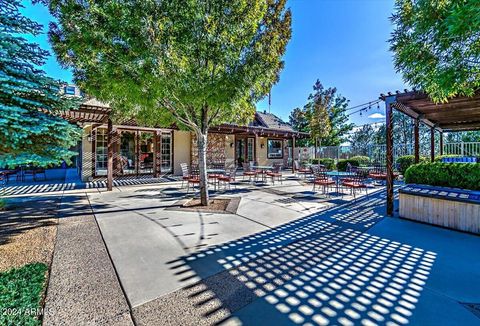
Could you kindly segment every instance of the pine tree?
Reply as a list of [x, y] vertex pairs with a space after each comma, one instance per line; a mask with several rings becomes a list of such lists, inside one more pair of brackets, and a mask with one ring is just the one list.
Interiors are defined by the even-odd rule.
[[11, 167], [21, 164], [31, 163], [41, 166], [58, 163], [64, 160], [68, 161], [75, 153], [69, 150], [71, 146], [75, 145], [82, 130], [58, 116], [61, 111], [75, 108], [78, 104], [78, 100], [66, 98], [59, 93], [61, 83], [46, 76], [45, 72], [38, 68], [45, 63], [48, 52], [41, 49], [39, 45], [26, 40], [23, 35], [37, 35], [42, 32], [42, 26], [21, 14], [18, 9], [22, 6], [20, 0], [0, 0], [0, 167]]

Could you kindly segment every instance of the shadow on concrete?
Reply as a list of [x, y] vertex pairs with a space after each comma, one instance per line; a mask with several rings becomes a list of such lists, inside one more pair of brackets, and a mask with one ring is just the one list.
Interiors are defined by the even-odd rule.
[[[172, 270], [183, 282], [197, 276], [203, 280], [186, 288], [190, 304], [200, 311], [209, 324], [217, 324], [228, 321], [249, 325], [264, 324], [281, 325], [310, 323], [323, 325], [382, 324], [402, 325], [408, 323], [425, 285], [436, 257], [435, 253], [365, 233], [368, 229], [384, 218], [385, 193], [378, 193], [353, 204], [334, 208], [279, 226], [269, 230], [222, 244], [210, 247], [170, 262]], [[230, 284], [230, 291], [225, 291], [226, 284]]]
[[8, 200], [6, 210], [0, 212], [0, 245], [2, 245], [10, 242], [11, 238], [27, 231], [33, 229], [56, 224], [54, 219], [57, 214], [56, 210], [60, 200], [60, 196], [50, 196], [47, 197], [12, 198]]

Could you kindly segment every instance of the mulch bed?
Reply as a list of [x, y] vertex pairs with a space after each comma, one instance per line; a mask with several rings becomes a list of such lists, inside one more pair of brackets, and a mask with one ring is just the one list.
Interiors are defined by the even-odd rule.
[[196, 212], [218, 213], [223, 214], [235, 214], [240, 202], [240, 198], [236, 197], [230, 198], [214, 198], [209, 200], [209, 206], [202, 206], [200, 198], [195, 198], [187, 200], [181, 200], [177, 202], [174, 206], [168, 207], [167, 206], [166, 210], [174, 210]]

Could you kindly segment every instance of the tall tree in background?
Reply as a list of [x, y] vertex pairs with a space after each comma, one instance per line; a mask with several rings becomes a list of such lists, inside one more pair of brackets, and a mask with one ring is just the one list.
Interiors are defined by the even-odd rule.
[[79, 101], [59, 95], [60, 83], [46, 76], [39, 66], [43, 65], [48, 55], [47, 51], [41, 49], [38, 44], [28, 42], [23, 35], [39, 35], [42, 31], [42, 26], [19, 13], [20, 0], [0, 0], [0, 167], [31, 163], [42, 166], [59, 163], [63, 160], [69, 161], [75, 153], [69, 150], [80, 138], [81, 129], [69, 123], [56, 115], [63, 110], [75, 108]]
[[[297, 131], [312, 132], [312, 124], [315, 128], [319, 127], [320, 132], [316, 132], [319, 141], [322, 146], [337, 146], [347, 140], [347, 135], [354, 128], [354, 123], [348, 123], [348, 115], [345, 113], [348, 105], [348, 100], [344, 97], [338, 94], [336, 88], [325, 88], [318, 79], [313, 87], [314, 92], [309, 96], [307, 104], [302, 109], [298, 108], [294, 109], [290, 115], [290, 122]], [[323, 132], [322, 121], [328, 122], [330, 129], [327, 133]], [[307, 146], [313, 144], [307, 143]], [[316, 107], [316, 113], [314, 112]]]
[[[310, 132], [309, 121], [306, 110], [301, 108], [296, 108], [289, 114], [289, 122], [294, 129], [301, 132]], [[296, 144], [301, 147], [308, 147], [312, 145], [310, 137], [306, 139], [302, 139], [296, 140]]]
[[319, 143], [326, 137], [327, 137], [331, 130], [331, 122], [329, 118], [329, 111], [333, 99], [330, 94], [332, 93], [325, 89], [318, 79], [313, 87], [314, 93], [310, 94], [308, 98], [308, 101], [304, 108], [309, 121], [310, 136], [315, 142], [315, 153], [317, 153], [316, 149]]
[[391, 49], [394, 53], [394, 61], [396, 69], [403, 74], [404, 79], [411, 85], [423, 90], [436, 102], [445, 102], [448, 98], [458, 95], [472, 96], [480, 87], [480, 6], [478, 0], [450, 0], [446, 1], [432, 0], [397, 0], [395, 13], [391, 17], [395, 29], [390, 40]]
[[144, 123], [152, 125], [175, 123], [180, 127], [190, 130], [196, 135], [199, 161], [201, 199], [202, 205], [208, 205], [206, 162], [207, 139], [209, 127], [227, 122], [242, 122], [253, 119], [256, 102], [268, 93], [273, 83], [278, 81], [283, 64], [282, 58], [291, 35], [291, 11], [285, 8], [286, 0], [264, 0], [256, 1], [234, 0], [187, 1], [181, 0], [158, 1], [150, 0], [108, 1], [87, 1], [51, 0], [49, 9], [59, 22], [50, 27], [50, 40], [61, 64], [73, 69], [75, 81], [83, 90], [101, 100], [110, 103], [115, 113], [121, 117], [134, 116]]
[[352, 132], [348, 140], [351, 146], [353, 151], [358, 155], [368, 155], [368, 147], [374, 144], [376, 139], [375, 133], [375, 129], [369, 124], [364, 125], [359, 127], [359, 128]]

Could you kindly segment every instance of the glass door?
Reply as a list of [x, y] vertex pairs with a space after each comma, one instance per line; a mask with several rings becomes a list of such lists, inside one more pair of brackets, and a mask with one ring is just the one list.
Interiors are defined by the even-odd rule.
[[127, 175], [136, 174], [136, 131], [121, 131], [120, 144], [120, 159], [121, 165], [120, 174]]
[[143, 132], [143, 130], [140, 134], [140, 149], [139, 162], [140, 166], [139, 167], [139, 172], [144, 174], [149, 173], [153, 173], [154, 151], [154, 132]]
[[107, 147], [107, 130], [102, 128], [101, 130], [100, 128], [96, 130], [95, 157], [95, 176], [103, 176], [107, 175], [107, 162], [108, 158]]
[[172, 141], [171, 132], [163, 132], [161, 135], [161, 172], [163, 173], [172, 171]]

